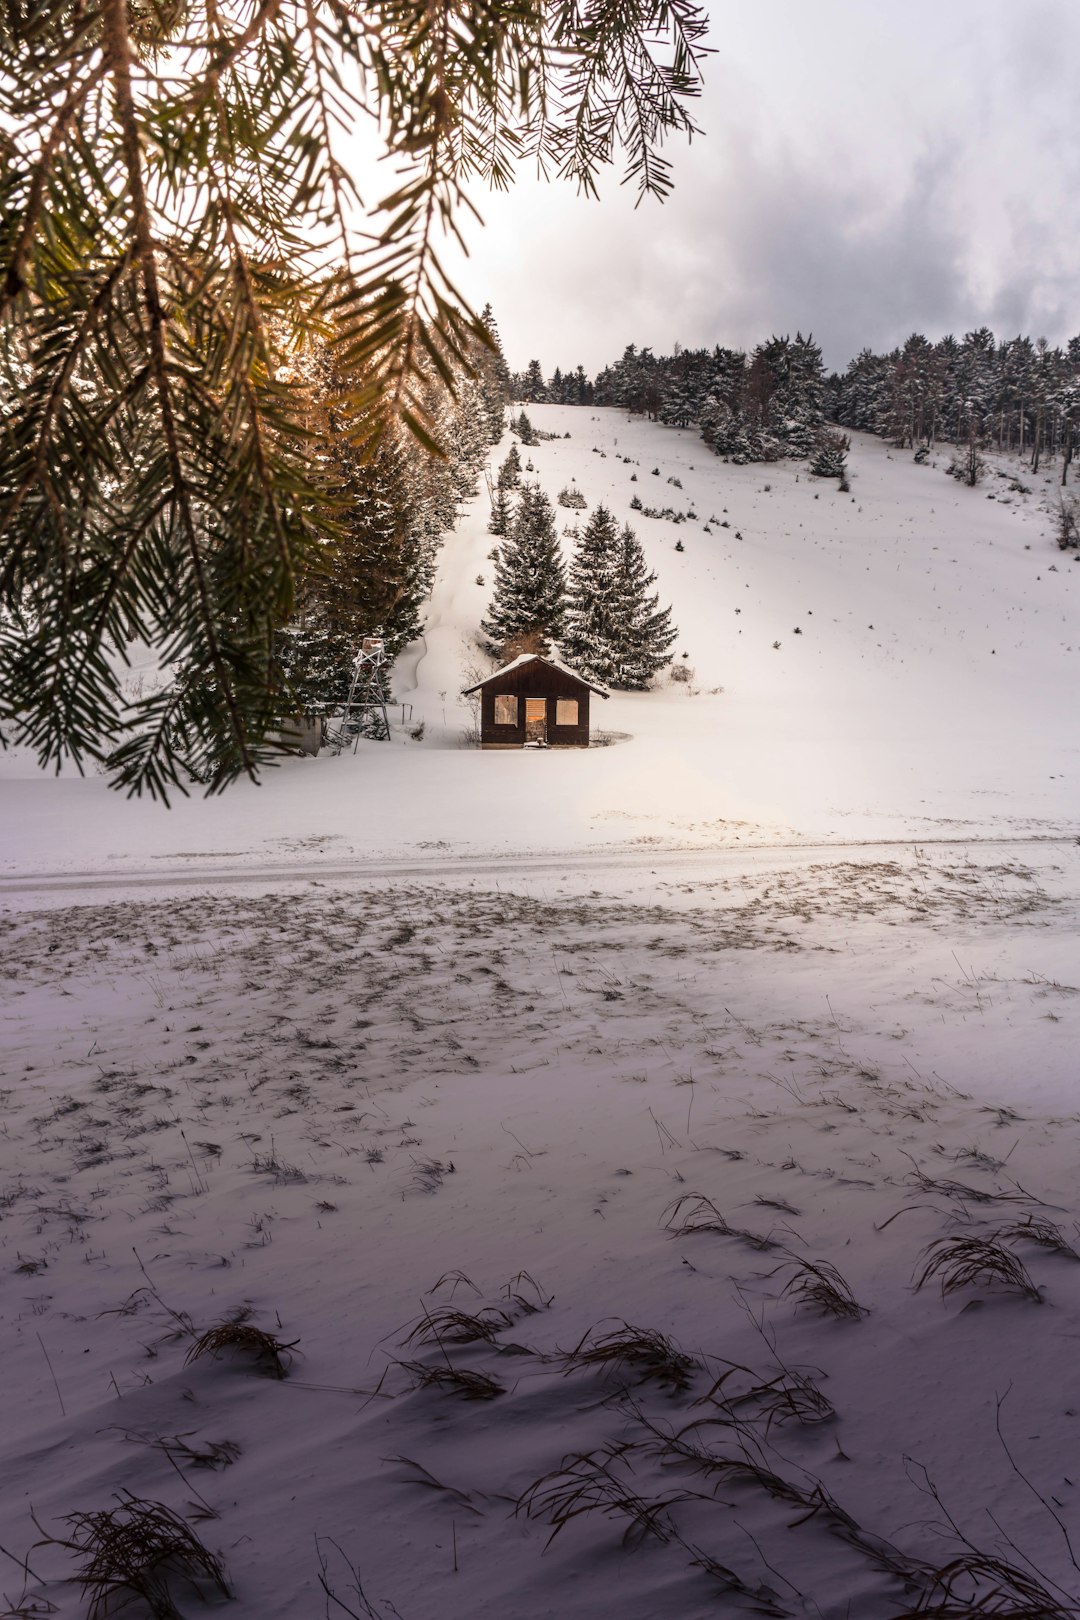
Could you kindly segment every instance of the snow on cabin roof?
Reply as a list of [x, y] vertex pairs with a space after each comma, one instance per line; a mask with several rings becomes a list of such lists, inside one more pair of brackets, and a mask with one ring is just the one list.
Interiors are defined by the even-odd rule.
[[592, 691], [605, 698], [610, 695], [606, 689], [588, 680], [579, 673], [555, 658], [547, 658], [535, 653], [523, 653], [518, 656], [469, 688], [463, 690], [462, 695], [470, 695], [510, 671], [524, 664], [535, 661], [561, 672], [580, 682]]

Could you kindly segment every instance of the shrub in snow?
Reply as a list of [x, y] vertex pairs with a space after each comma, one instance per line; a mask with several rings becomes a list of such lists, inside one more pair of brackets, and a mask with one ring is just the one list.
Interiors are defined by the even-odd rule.
[[1057, 518], [1057, 542], [1060, 550], [1080, 547], [1080, 523], [1078, 523], [1078, 510], [1076, 502], [1061, 495]]
[[988, 464], [979, 452], [978, 445], [973, 436], [968, 443], [950, 462], [946, 470], [948, 475], [970, 487], [976, 487], [988, 471]]
[[585, 510], [588, 503], [580, 490], [572, 486], [564, 486], [560, 491], [558, 497], [558, 504], [569, 509]]
[[810, 461], [810, 472], [816, 476], [843, 478], [845, 475], [847, 454], [850, 448], [850, 440], [847, 435], [835, 431], [827, 430], [819, 437]]

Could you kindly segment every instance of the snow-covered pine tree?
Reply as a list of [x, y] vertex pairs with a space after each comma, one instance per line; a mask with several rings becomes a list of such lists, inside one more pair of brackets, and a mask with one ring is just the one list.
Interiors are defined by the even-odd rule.
[[480, 627], [494, 656], [512, 657], [525, 650], [549, 654], [552, 640], [562, 637], [566, 578], [551, 502], [537, 483], [524, 485], [510, 531], [502, 545], [495, 566], [495, 590], [487, 615]]
[[511, 396], [510, 373], [504, 356], [496, 322], [490, 303], [484, 306], [480, 319], [492, 342], [492, 349], [478, 347], [474, 357], [482, 399], [482, 405], [487, 443], [494, 444], [502, 437], [505, 423], [505, 410]]
[[850, 444], [849, 436], [834, 430], [825, 430], [820, 436], [810, 461], [810, 472], [816, 476], [823, 477], [834, 477], [842, 480], [846, 479], [846, 462]]
[[488, 532], [501, 538], [508, 534], [513, 519], [513, 512], [508, 488], [498, 483], [493, 490], [491, 513], [488, 525]]
[[516, 420], [510, 424], [520, 437], [522, 444], [528, 447], [537, 445], [539, 440], [536, 430], [527, 414], [522, 410]]
[[671, 625], [671, 608], [659, 609], [658, 594], [652, 588], [656, 583], [656, 575], [648, 569], [642, 548], [633, 530], [627, 524], [620, 534], [614, 575], [619, 632], [614, 652], [614, 671], [610, 684], [623, 689], [645, 690], [659, 670], [671, 661], [667, 655], [679, 632]]
[[325, 713], [346, 701], [353, 663], [363, 635], [382, 633], [390, 662], [421, 630], [420, 606], [430, 586], [436, 537], [428, 534], [427, 510], [410, 495], [409, 446], [388, 442], [374, 460], [365, 462], [343, 433], [329, 443], [328, 455], [342, 507], [340, 538], [321, 572], [308, 575], [302, 583], [298, 613], [277, 635], [277, 652], [297, 713]]
[[560, 647], [567, 662], [582, 675], [607, 684], [619, 673], [618, 656], [626, 637], [625, 605], [617, 576], [622, 553], [617, 523], [606, 506], [598, 505], [577, 540], [570, 565], [565, 625]]
[[514, 489], [520, 486], [521, 478], [521, 459], [516, 442], [511, 444], [510, 449], [497, 474], [497, 488], [504, 490]]
[[526, 401], [536, 403], [543, 401], [547, 396], [542, 369], [539, 360], [533, 359], [528, 362], [526, 371], [524, 375], [522, 396]]
[[477, 494], [477, 477], [491, 443], [489, 418], [482, 382], [478, 379], [469, 379], [459, 383], [457, 399], [445, 410], [446, 424], [440, 423], [441, 439], [450, 469], [455, 496], [458, 501], [470, 500]]

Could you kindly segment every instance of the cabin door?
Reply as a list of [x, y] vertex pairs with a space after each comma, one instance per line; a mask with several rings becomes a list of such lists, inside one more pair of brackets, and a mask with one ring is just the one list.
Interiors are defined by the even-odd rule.
[[547, 700], [543, 698], [525, 698], [525, 742], [546, 743], [547, 737]]

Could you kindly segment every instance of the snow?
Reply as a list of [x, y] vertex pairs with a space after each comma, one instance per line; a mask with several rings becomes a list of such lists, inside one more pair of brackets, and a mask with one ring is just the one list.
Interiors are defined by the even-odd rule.
[[[493, 680], [526, 663], [538, 662], [576, 676], [580, 680], [584, 679], [580, 674], [562, 661], [552, 656], [544, 658], [535, 653], [522, 653], [507, 663], [495, 669], [482, 680], [463, 691], [462, 696], [469, 696]], [[607, 689], [588, 681], [583, 681], [594, 692], [605, 697], [609, 696]]]
[[[856, 435], [850, 500], [796, 466], [728, 467], [687, 434], [602, 412], [529, 407], [538, 427], [572, 434], [529, 451], [549, 492], [571, 479], [622, 517], [657, 465], [665, 500], [732, 525], [636, 521], [694, 678], [604, 705], [613, 745], [578, 752], [482, 753], [461, 743], [472, 713], [457, 693], [485, 671], [472, 638], [486, 603], [486, 501], [477, 502], [447, 543], [424, 638], [399, 665], [394, 743], [285, 763], [261, 785], [163, 810], [118, 799], [98, 779], [40, 778], [25, 757], [2, 761], [3, 1136], [0, 1140], [0, 1289], [7, 1396], [0, 1440], [0, 1591], [27, 1613], [85, 1614], [70, 1553], [36, 1542], [75, 1510], [108, 1508], [122, 1489], [171, 1505], [226, 1562], [238, 1620], [311, 1617], [348, 1611], [390, 1618], [784, 1614], [877, 1620], [902, 1613], [968, 1539], [1078, 1596], [1080, 1578], [1052, 1509], [1074, 1537], [1080, 1263], [1018, 1231], [1034, 1216], [1074, 1245], [1080, 1232], [1075, 754], [1076, 571], [1049, 540], [1051, 486], [1006, 504]], [[1041, 1293], [912, 1286], [932, 1241], [1002, 1232]], [[295, 1348], [287, 1378], [268, 1379], [240, 1356], [185, 1360], [198, 1334], [236, 1312]], [[633, 1361], [604, 1371], [573, 1351], [626, 1324], [666, 1335], [694, 1360], [666, 1387]], [[824, 1317], [790, 1288], [804, 1260], [835, 1266], [867, 1315]], [[547, 1546], [558, 1495], [579, 1470], [610, 1509], [574, 1516]], [[821, 1391], [813, 1425], [768, 1406], [798, 1375]], [[439, 1386], [453, 1370], [488, 1375], [502, 1392], [479, 1401]], [[487, 1320], [489, 1340], [457, 1345], [446, 1307]], [[700, 1195], [731, 1230], [683, 1231]], [[642, 1537], [626, 1514], [656, 1508]]]

